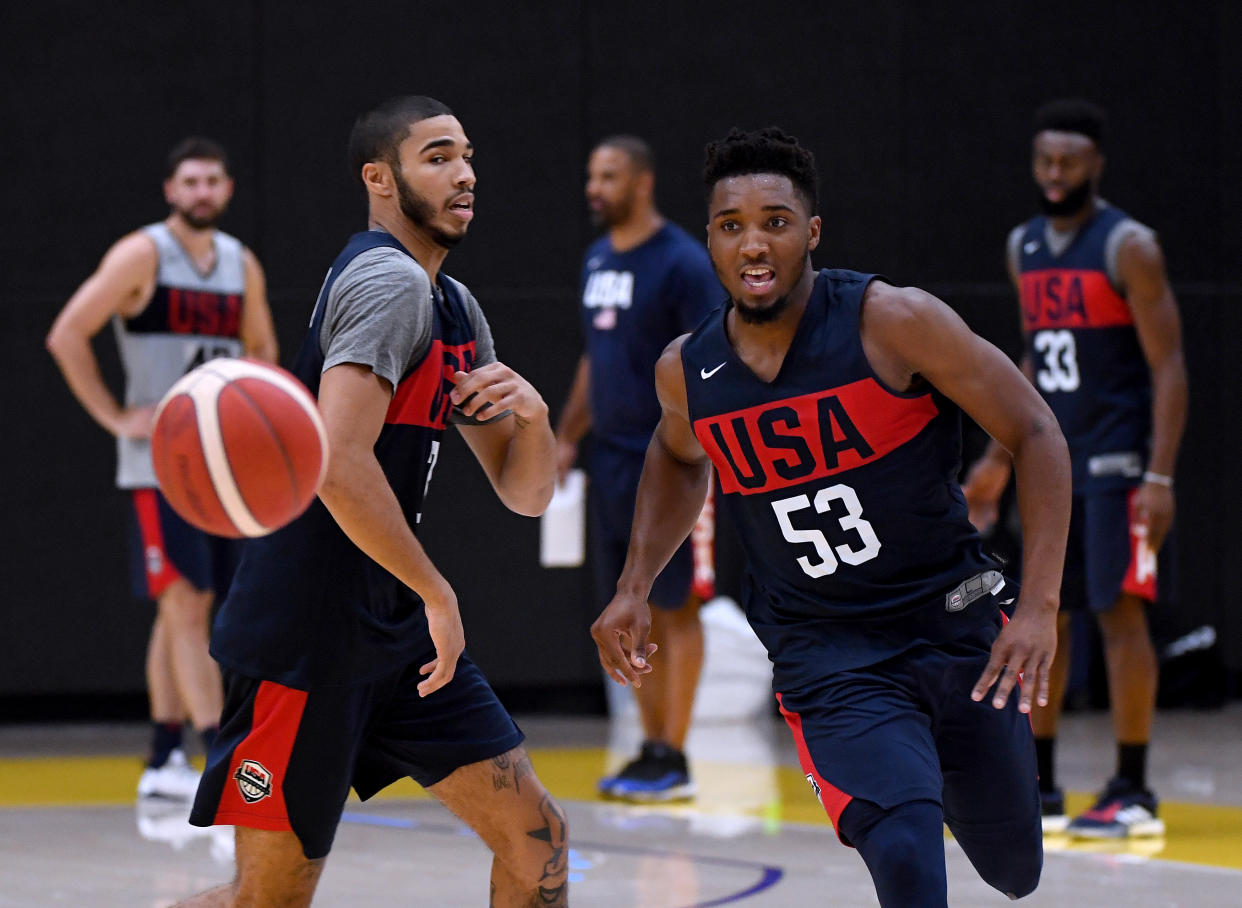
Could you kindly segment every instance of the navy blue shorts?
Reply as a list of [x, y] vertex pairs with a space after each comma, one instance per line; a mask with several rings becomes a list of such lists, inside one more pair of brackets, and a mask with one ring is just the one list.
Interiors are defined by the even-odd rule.
[[[1030, 719], [1018, 711], [1016, 689], [1002, 710], [970, 699], [970, 692], [985, 667], [1002, 620], [998, 609], [995, 622], [983, 625], [946, 644], [921, 645], [875, 665], [836, 673], [814, 687], [776, 695], [796, 743], [802, 769], [839, 833], [840, 814], [854, 797], [889, 809], [910, 801], [926, 800], [941, 804], [950, 831], [960, 840], [985, 848], [1036, 847], [1042, 840], [1036, 761]], [[996, 609], [989, 598], [975, 605]]]
[[1073, 501], [1061, 595], [1061, 607], [1068, 610], [1089, 610], [1094, 613], [1111, 610], [1122, 592], [1134, 594], [1148, 601], [1156, 600], [1157, 558], [1146, 546], [1145, 538], [1132, 527], [1131, 512], [1134, 489], [1122, 488], [1073, 496]]
[[364, 800], [407, 775], [426, 788], [443, 780], [457, 768], [504, 754], [525, 739], [474, 663], [463, 652], [451, 682], [424, 699], [417, 694], [418, 666], [430, 660], [430, 656], [379, 680], [357, 685], [303, 691], [225, 671], [225, 702], [219, 736], [211, 748], [189, 821], [197, 826], [228, 825], [296, 833], [308, 860], [328, 855], [350, 787]]
[[[646, 453], [636, 453], [597, 443], [593, 448], [590, 470], [589, 500], [591, 556], [599, 608], [605, 606], [616, 594], [616, 585], [624, 566], [633, 520], [638, 486]], [[693, 547], [687, 538], [654, 582], [650, 598], [650, 605], [673, 611], [683, 606], [689, 598], [694, 571]]]
[[132, 592], [138, 598], [157, 599], [172, 582], [182, 577], [199, 591], [214, 591], [218, 600], [223, 600], [240, 559], [243, 540], [215, 536], [202, 531], [183, 520], [172, 508], [158, 489], [133, 489], [130, 534], [130, 567]]

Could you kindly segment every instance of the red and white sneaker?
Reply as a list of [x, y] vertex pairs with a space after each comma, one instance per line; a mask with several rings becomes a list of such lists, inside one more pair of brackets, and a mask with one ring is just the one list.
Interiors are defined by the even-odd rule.
[[1109, 783], [1093, 807], [1070, 822], [1065, 832], [1076, 838], [1099, 839], [1114, 839], [1163, 836], [1165, 832], [1165, 824], [1157, 815], [1158, 800], [1150, 790], [1136, 788], [1124, 780], [1113, 778]]

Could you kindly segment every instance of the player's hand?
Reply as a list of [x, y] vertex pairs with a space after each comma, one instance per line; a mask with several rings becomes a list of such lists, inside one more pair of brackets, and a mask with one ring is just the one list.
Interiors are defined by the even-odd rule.
[[1056, 650], [1056, 610], [1037, 613], [1031, 607], [1024, 608], [1020, 601], [1013, 618], [1003, 627], [992, 647], [990, 660], [971, 692], [972, 701], [982, 701], [989, 689], [996, 685], [991, 704], [996, 709], [1004, 708], [1020, 675], [1022, 680], [1018, 708], [1021, 713], [1030, 713], [1032, 706], [1032, 690], [1039, 706], [1046, 706], [1049, 700], [1050, 670]]
[[652, 670], [648, 659], [658, 648], [656, 644], [648, 643], [651, 621], [649, 606], [645, 599], [629, 594], [618, 593], [592, 625], [591, 632], [597, 646], [601, 664], [608, 676], [624, 686], [628, 683], [641, 688], [641, 675]]
[[1159, 484], [1147, 482], [1140, 485], [1134, 496], [1133, 503], [1133, 519], [1147, 528], [1147, 543], [1153, 553], [1159, 551], [1171, 527], [1175, 510], [1175, 499], [1173, 489]]
[[468, 373], [459, 371], [454, 376], [455, 387], [450, 395], [453, 404], [459, 407], [465, 415], [481, 420], [487, 420], [510, 410], [520, 421], [527, 422], [547, 416], [548, 408], [540, 395], [528, 381], [506, 365], [497, 362], [488, 364]]
[[558, 486], [563, 485], [570, 470], [576, 461], [578, 448], [576, 444], [566, 441], [558, 440], [556, 444], [556, 481]]
[[418, 684], [419, 697], [425, 697], [452, 681], [458, 659], [464, 649], [464, 633], [456, 597], [447, 584], [437, 595], [424, 595], [425, 612], [431, 637], [437, 657], [419, 668], [419, 673], [429, 676]]
[[962, 488], [969, 510], [969, 520], [982, 535], [988, 533], [995, 524], [998, 517], [998, 504], [1008, 482], [1010, 469], [1009, 464], [987, 457], [982, 457], [969, 469]]
[[149, 439], [152, 433], [157, 405], [151, 404], [123, 409], [117, 417], [112, 428], [115, 435], [122, 438]]

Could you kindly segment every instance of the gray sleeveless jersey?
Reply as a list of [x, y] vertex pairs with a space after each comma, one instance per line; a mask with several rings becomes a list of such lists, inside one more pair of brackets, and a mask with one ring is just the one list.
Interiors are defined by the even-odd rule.
[[[218, 231], [214, 235], [215, 263], [209, 273], [200, 273], [182, 246], [163, 222], [141, 228], [155, 243], [158, 254], [156, 286], [145, 309], [133, 318], [114, 317], [113, 322], [126, 381], [124, 404], [128, 407], [157, 403], [172, 384], [191, 369], [211, 358], [241, 355], [240, 325], [245, 283], [243, 247], [238, 239]], [[118, 438], [117, 486], [127, 489], [157, 486], [147, 439]]]

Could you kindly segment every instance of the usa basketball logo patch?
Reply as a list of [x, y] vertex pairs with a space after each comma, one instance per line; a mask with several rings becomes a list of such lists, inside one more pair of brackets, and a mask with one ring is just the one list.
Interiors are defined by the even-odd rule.
[[243, 760], [233, 776], [237, 783], [240, 793], [247, 804], [252, 804], [271, 796], [272, 792], [272, 773], [258, 762], [253, 760]]
[[811, 773], [808, 773], [804, 776], [812, 788], [817, 799], [823, 806], [822, 792], [821, 787], [818, 782]]

